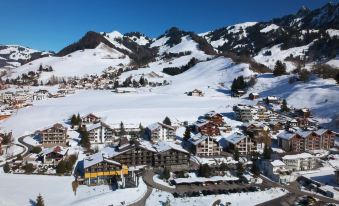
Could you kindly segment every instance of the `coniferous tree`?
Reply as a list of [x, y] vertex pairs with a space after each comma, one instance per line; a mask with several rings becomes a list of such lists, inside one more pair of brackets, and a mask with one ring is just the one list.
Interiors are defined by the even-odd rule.
[[339, 73], [338, 71], [335, 77], [336, 82], [339, 84]]
[[170, 178], [170, 170], [166, 167], [165, 166], [162, 176], [162, 178], [167, 180], [168, 179]]
[[299, 79], [304, 82], [307, 82], [309, 80], [310, 76], [310, 72], [308, 70], [304, 69], [302, 69], [301, 71], [300, 69], [299, 75]]
[[167, 125], [171, 125], [171, 121], [170, 118], [166, 116], [164, 120], [163, 119], [163, 123]]
[[91, 142], [90, 144], [89, 134], [88, 134], [86, 126], [82, 126], [84, 127], [79, 127], [79, 131], [81, 138], [79, 144], [80, 142], [80, 145], [88, 150], [91, 148]]
[[278, 60], [275, 65], [273, 72], [274, 76], [280, 76], [286, 73], [286, 64], [281, 62], [282, 61]]
[[247, 86], [247, 83], [245, 81], [243, 76], [242, 75], [234, 79], [231, 86], [231, 90], [234, 92], [238, 90], [245, 90]]
[[122, 137], [126, 134], [126, 133], [123, 122], [121, 120], [120, 127], [119, 136]]
[[36, 206], [44, 206], [45, 205], [44, 202], [43, 198], [40, 193], [37, 197], [36, 202]]
[[3, 167], [3, 170], [5, 173], [9, 173], [10, 171], [10, 167], [7, 161]]
[[142, 138], [143, 137], [145, 132], [145, 128], [143, 127], [141, 123], [139, 125], [139, 131], [140, 129], [139, 134], [140, 138]]
[[255, 162], [254, 160], [251, 168], [251, 171], [255, 177], [258, 177], [260, 175], [260, 171], [257, 165], [257, 160], [255, 160]]
[[271, 148], [265, 144], [263, 154], [263, 158], [266, 159], [271, 159]]
[[70, 121], [72, 128], [76, 125], [78, 125], [78, 120], [76, 115], [74, 114], [73, 114]]
[[242, 163], [240, 162], [238, 162], [236, 166], [237, 168], [237, 175], [238, 177], [242, 176], [245, 170], [245, 169]]
[[237, 148], [235, 148], [234, 151], [234, 160], [239, 161], [239, 156], [240, 156], [239, 152]]
[[201, 177], [205, 177], [207, 178], [211, 176], [211, 169], [208, 164], [204, 164], [199, 166], [198, 175]]
[[77, 124], [80, 124], [82, 122], [79, 112], [77, 115]]
[[183, 135], [183, 139], [184, 141], [188, 141], [191, 137], [191, 133], [189, 127], [186, 127], [186, 129]]
[[289, 112], [290, 109], [288, 108], [286, 99], [284, 99], [281, 106], [281, 111], [284, 112]]

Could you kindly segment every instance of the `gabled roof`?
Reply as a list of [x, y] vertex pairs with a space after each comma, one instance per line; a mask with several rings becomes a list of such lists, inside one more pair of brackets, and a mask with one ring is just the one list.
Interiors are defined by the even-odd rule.
[[175, 130], [175, 128], [170, 125], [165, 124], [160, 122], [156, 122], [156, 123], [151, 124], [147, 126], [148, 129], [152, 131], [157, 129], [161, 127], [171, 130]]
[[275, 160], [269, 163], [271, 164], [271, 165], [275, 167], [286, 166], [286, 164], [280, 160]]
[[247, 137], [247, 136], [241, 133], [235, 133], [225, 138], [226, 141], [230, 143], [235, 144], [239, 143], [239, 142]]
[[86, 126], [87, 130], [88, 131], [92, 131], [90, 130], [96, 129], [102, 126], [103, 127], [110, 128], [108, 129], [113, 129], [111, 126], [101, 121], [100, 122], [90, 125], [87, 127]]
[[187, 153], [188, 155], [189, 152], [182, 148], [181, 145], [176, 144], [173, 142], [171, 142], [161, 141], [153, 145], [154, 149], [155, 148], [157, 152], [161, 153], [172, 149], [175, 150], [185, 153]]
[[322, 135], [327, 132], [331, 130], [325, 129], [319, 129], [315, 131], [314, 132], [318, 135]]
[[222, 115], [221, 114], [214, 111], [211, 111], [207, 113], [203, 116], [208, 117], [221, 116], [222, 118]]
[[110, 163], [110, 164], [114, 164], [119, 166], [122, 165], [118, 162], [104, 158], [104, 157], [102, 153], [96, 153], [84, 159], [84, 168], [87, 168], [101, 162], [105, 162], [103, 161]]
[[89, 116], [92, 116], [96, 118], [100, 119], [100, 117], [92, 113], [89, 113], [85, 115], [80, 118], [85, 118]]
[[289, 140], [295, 136], [296, 134], [292, 132], [286, 131], [284, 131], [280, 133], [277, 135], [277, 137], [282, 139]]
[[308, 153], [299, 153], [301, 154], [290, 155], [286, 155], [283, 157], [281, 158], [284, 160], [288, 160], [301, 159], [310, 158], [314, 157], [314, 156]]
[[193, 145], [197, 145], [206, 140], [207, 138], [208, 140], [208, 136], [207, 135], [203, 135], [200, 133], [197, 134], [189, 139], [189, 142], [193, 144]]
[[44, 156], [48, 154], [53, 153], [53, 152], [61, 155], [65, 155], [67, 153], [68, 149], [61, 146], [53, 146], [55, 147], [47, 148], [43, 149], [40, 154], [40, 155]]

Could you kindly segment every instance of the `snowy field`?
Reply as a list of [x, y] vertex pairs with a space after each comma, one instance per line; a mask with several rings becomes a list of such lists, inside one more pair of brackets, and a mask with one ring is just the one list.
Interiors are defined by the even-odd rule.
[[6, 187], [2, 186], [0, 188], [0, 206], [32, 206], [33, 201], [35, 201], [38, 194], [42, 194], [46, 205], [51, 206], [70, 206], [68, 205], [77, 206], [110, 205], [120, 205], [124, 200], [127, 205], [142, 198], [146, 192], [147, 188], [141, 178], [139, 188], [132, 188], [113, 191], [107, 186], [94, 186], [96, 187], [79, 186], [75, 196], [71, 186], [74, 177], [43, 176], [37, 175], [24, 175], [0, 174], [0, 179], [1, 185], [6, 185]]
[[[254, 104], [255, 102], [247, 99], [249, 92], [258, 92], [262, 97], [273, 95], [287, 99], [288, 104], [298, 108], [307, 107], [312, 109], [313, 116], [321, 123], [337, 131], [339, 130], [335, 125], [333, 120], [339, 112], [339, 90], [334, 80], [326, 80], [315, 78], [306, 83], [288, 83], [288, 75], [274, 78], [272, 74], [259, 74], [256, 86], [252, 88], [241, 98], [231, 98], [230, 93], [230, 85], [234, 78], [241, 75], [247, 77], [253, 75], [246, 64], [234, 65], [228, 58], [217, 58], [206, 62], [202, 62], [182, 74], [166, 78], [171, 84], [167, 86], [151, 88], [139, 88], [137, 93], [123, 94], [117, 94], [110, 91], [99, 91], [87, 90], [79, 91], [75, 94], [60, 98], [34, 102], [33, 107], [24, 108], [20, 110], [7, 120], [1, 123], [2, 127], [8, 131], [13, 131], [14, 137], [18, 137], [56, 123], [65, 121], [74, 113], [86, 114], [92, 112], [105, 118], [107, 123], [118, 124], [122, 121], [126, 124], [137, 124], [141, 123], [145, 126], [157, 121], [161, 121], [168, 115], [173, 122], [180, 121], [195, 121], [197, 117], [209, 111], [214, 110], [227, 115], [232, 113], [232, 106], [239, 103]], [[185, 93], [194, 89], [200, 89], [205, 93], [205, 97], [186, 97]], [[149, 72], [149, 68], [129, 72], [126, 76], [137, 75], [145, 70]], [[230, 124], [234, 126], [236, 122], [225, 119]], [[221, 88], [220, 83], [226, 85]]]
[[169, 199], [171, 205], [180, 206], [201, 206], [212, 205], [215, 201], [220, 200], [224, 205], [227, 201], [231, 203], [231, 205], [248, 206], [252, 206], [280, 197], [288, 193], [279, 188], [272, 188], [265, 191], [261, 191], [249, 193], [240, 193], [225, 195], [212, 195], [199, 197], [181, 198], [174, 198], [172, 194], [162, 191], [158, 191], [154, 189], [149, 197], [146, 202], [146, 206], [161, 206]]

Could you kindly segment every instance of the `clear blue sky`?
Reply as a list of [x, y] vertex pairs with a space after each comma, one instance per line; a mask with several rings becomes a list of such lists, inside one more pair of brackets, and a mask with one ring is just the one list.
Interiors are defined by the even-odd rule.
[[138, 31], [152, 37], [156, 37], [172, 26], [176, 26], [185, 30], [197, 32], [203, 32], [233, 24], [248, 21], [264, 21], [273, 18], [296, 12], [300, 7], [304, 5], [312, 9], [320, 7], [330, 1], [326, 0], [217, 0], [115, 0], [5, 0], [0, 0], [0, 44], [18, 44], [42, 50], [52, 50], [57, 51], [69, 44], [76, 41], [86, 32], [90, 30], [111, 32], [110, 31], [117, 30], [123, 33], [134, 31]]

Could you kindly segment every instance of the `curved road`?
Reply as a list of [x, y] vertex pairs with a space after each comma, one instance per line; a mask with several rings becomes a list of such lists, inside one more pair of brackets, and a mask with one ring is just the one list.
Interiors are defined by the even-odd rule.
[[31, 145], [25, 142], [24, 143], [24, 138], [25, 138], [32, 135], [33, 134], [29, 134], [29, 135], [22, 136], [18, 138], [18, 142], [23, 145], [26, 149], [26, 150], [22, 156], [25, 156], [29, 154], [29, 150], [30, 152], [34, 146]]
[[[13, 144], [23, 148], [25, 150], [20, 153], [10, 158], [6, 159], [6, 162], [14, 159], [18, 157], [17, 156], [21, 155], [23, 157], [27, 156], [33, 147], [33, 146], [24, 142], [24, 138], [29, 137], [27, 136], [31, 136], [31, 134], [29, 135], [27, 135], [19, 137], [18, 140], [19, 144], [15, 143]], [[0, 166], [1, 167], [3, 167], [4, 164], [3, 164], [1, 165]]]
[[[328, 203], [332, 203], [339, 204], [339, 201], [334, 199], [311, 193], [301, 191], [298, 187], [298, 183], [294, 182], [293, 182], [288, 185], [279, 184], [279, 183], [269, 180], [268, 178], [262, 175], [261, 176], [262, 180], [263, 178], [263, 184], [273, 187], [279, 187], [283, 188], [287, 190], [291, 193], [296, 196], [312, 196], [324, 202]], [[284, 199], [285, 196], [281, 197], [277, 199]], [[260, 204], [262, 205], [266, 205], [265, 203]], [[266, 204], [268, 205], [270, 204]]]

